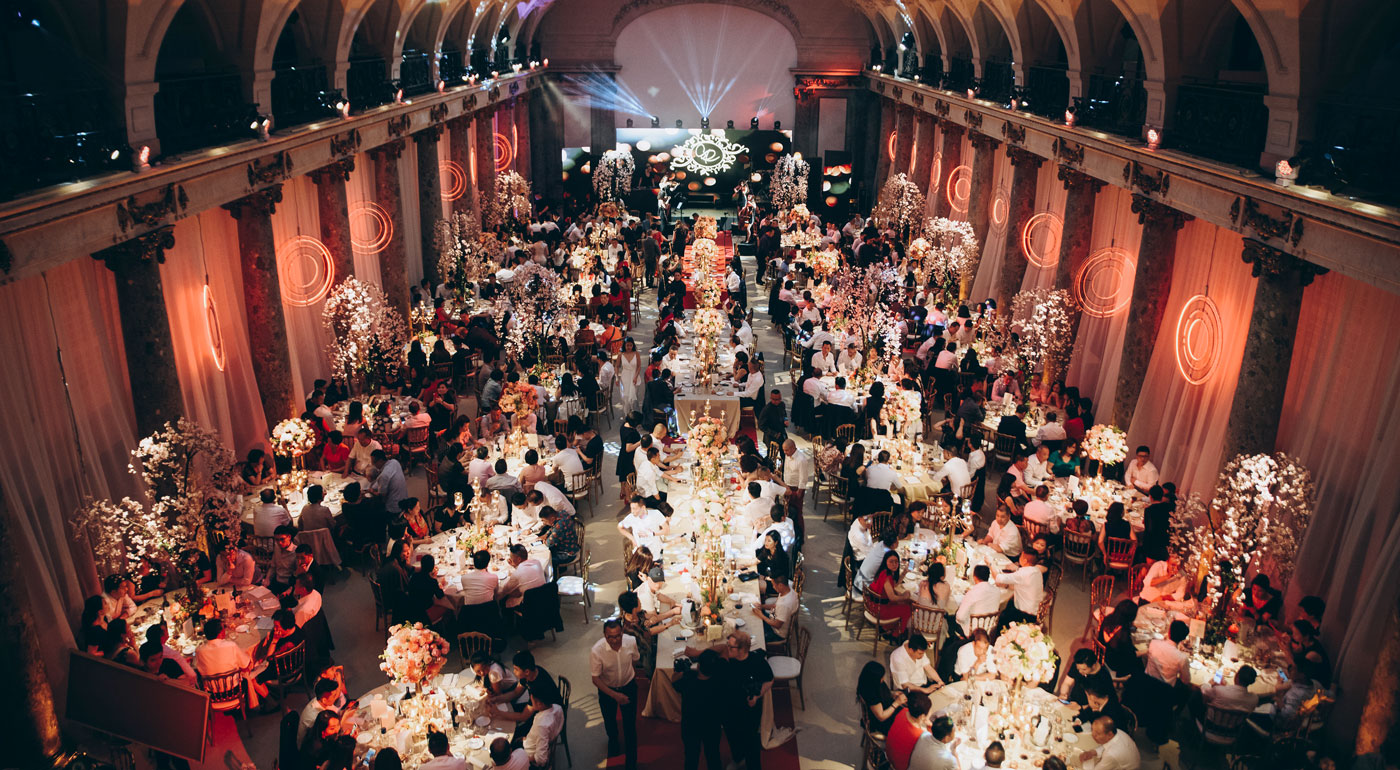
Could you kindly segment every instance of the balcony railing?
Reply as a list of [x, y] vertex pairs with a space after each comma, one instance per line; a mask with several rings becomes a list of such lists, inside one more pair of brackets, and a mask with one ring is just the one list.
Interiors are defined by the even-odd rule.
[[1043, 66], [1032, 66], [1027, 68], [1026, 94], [1031, 112], [1052, 120], [1061, 120], [1065, 111], [1069, 104], [1069, 81], [1066, 69]]
[[467, 71], [464, 65], [464, 57], [461, 51], [446, 51], [442, 53], [439, 63], [439, 77], [445, 81], [449, 86], [460, 84]]
[[931, 54], [925, 57], [925, 64], [921, 72], [921, 77], [922, 81], [934, 87], [940, 87], [943, 79], [942, 61], [941, 56]]
[[1125, 76], [1096, 75], [1089, 76], [1087, 96], [1079, 102], [1078, 120], [1081, 124], [1124, 136], [1137, 137], [1141, 132], [1145, 120], [1147, 99], [1142, 80]]
[[402, 54], [399, 82], [406, 96], [416, 95], [426, 93], [435, 89], [431, 74], [431, 60], [432, 54], [427, 52], [406, 52]]
[[224, 144], [252, 136], [250, 123], [260, 110], [269, 110], [272, 105], [253, 105], [244, 99], [239, 73], [216, 73], [203, 75], [159, 79], [159, 89], [155, 96], [156, 127], [163, 154], [170, 155]]
[[[1300, 183], [1319, 183], [1330, 187], [1338, 194], [1351, 196], [1389, 205], [1400, 205], [1400, 187], [1395, 181], [1400, 173], [1400, 160], [1395, 149], [1400, 139], [1400, 109], [1342, 98], [1323, 98], [1317, 105], [1316, 139], [1304, 153], [1309, 159], [1299, 179]], [[1335, 173], [1309, 166], [1335, 166]]]
[[943, 81], [943, 87], [949, 90], [962, 91], [972, 87], [975, 77], [975, 72], [973, 64], [970, 59], [959, 57], [952, 57], [949, 63], [949, 70]]
[[0, 91], [0, 152], [5, 159], [0, 177], [0, 199], [8, 199], [38, 188], [77, 180], [109, 171], [130, 167], [124, 128], [118, 111], [112, 108], [108, 92], [98, 89], [67, 89], [52, 93], [31, 93], [11, 88]]
[[294, 126], [324, 118], [334, 114], [334, 109], [326, 109], [321, 96], [328, 88], [328, 78], [325, 66], [305, 67], [290, 67], [276, 70], [271, 86], [271, 106], [275, 127], [281, 128]]
[[1010, 100], [1015, 83], [1014, 67], [1010, 62], [1000, 61], [986, 61], [983, 65], [983, 73], [978, 94], [979, 98], [999, 103], [1006, 103]]
[[1175, 117], [1171, 130], [1165, 135], [1168, 145], [1204, 157], [1250, 168], [1256, 167], [1265, 142], [1268, 114], [1261, 88], [1224, 84], [1182, 83], [1177, 87]]
[[353, 112], [361, 112], [375, 108], [392, 101], [394, 97], [395, 90], [387, 77], [387, 69], [385, 60], [375, 57], [351, 59], [347, 73], [347, 95]]

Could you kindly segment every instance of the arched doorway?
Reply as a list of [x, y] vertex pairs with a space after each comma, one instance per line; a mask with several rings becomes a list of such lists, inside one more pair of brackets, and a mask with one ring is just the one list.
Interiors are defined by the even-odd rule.
[[252, 125], [258, 118], [259, 110], [270, 111], [271, 105], [250, 105], [243, 97], [240, 73], [222, 45], [213, 16], [200, 0], [186, 0], [175, 14], [161, 44], [156, 65], [156, 77], [159, 87], [154, 100], [157, 133], [163, 154], [167, 156], [205, 147], [215, 146], [255, 135]]

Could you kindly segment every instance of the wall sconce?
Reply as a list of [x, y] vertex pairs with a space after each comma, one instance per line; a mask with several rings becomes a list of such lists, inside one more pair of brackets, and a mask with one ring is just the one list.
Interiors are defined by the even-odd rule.
[[1153, 128], [1149, 128], [1147, 131], [1147, 148], [1152, 151], [1159, 149], [1162, 136], [1160, 130]]

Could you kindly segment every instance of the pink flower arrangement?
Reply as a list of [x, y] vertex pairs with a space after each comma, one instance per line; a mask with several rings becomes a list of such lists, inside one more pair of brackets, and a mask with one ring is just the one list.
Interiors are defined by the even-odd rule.
[[390, 637], [381, 658], [380, 668], [396, 683], [418, 685], [433, 678], [441, 671], [451, 647], [447, 640], [421, 623], [399, 625], [390, 629]]
[[510, 414], [528, 414], [534, 412], [538, 405], [537, 393], [534, 387], [525, 383], [508, 383], [504, 388], [498, 402], [498, 406], [503, 413]]
[[1053, 642], [1047, 638], [1038, 625], [1027, 623], [1012, 623], [1001, 632], [991, 651], [998, 673], [1006, 679], [1020, 679], [1031, 685], [1054, 680], [1058, 658]]

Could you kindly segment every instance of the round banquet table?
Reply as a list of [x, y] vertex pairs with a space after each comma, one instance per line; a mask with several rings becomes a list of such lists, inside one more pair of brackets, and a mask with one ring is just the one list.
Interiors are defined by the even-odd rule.
[[[391, 682], [369, 691], [360, 698], [360, 706], [345, 720], [358, 729], [356, 760], [360, 760], [369, 749], [397, 748], [405, 768], [415, 768], [430, 759], [426, 738], [429, 726], [447, 733], [451, 755], [464, 759], [470, 768], [481, 770], [494, 767], [489, 755], [490, 744], [497, 738], [511, 739], [517, 722], [493, 718], [494, 714], [510, 712], [510, 706], [504, 703], [490, 704], [485, 703], [486, 693], [471, 668], [467, 667], [458, 674], [440, 674], [422, 687], [413, 698], [405, 700], [406, 687]], [[452, 726], [451, 703], [457, 705], [458, 723]]]
[[[959, 742], [954, 751], [962, 767], [980, 767], [986, 746], [993, 740], [1000, 740], [1006, 751], [1006, 761], [1003, 766], [1009, 770], [1033, 770], [1043, 765], [1045, 758], [1058, 755], [1071, 767], [1080, 767], [1079, 754], [1097, 748], [1087, 725], [1080, 726], [1082, 732], [1075, 733], [1075, 713], [1039, 687], [1024, 687], [1022, 697], [1029, 710], [1047, 720], [1048, 728], [1044, 746], [1034, 745], [1031, 734], [1022, 734], [1019, 729], [1005, 733], [1005, 737], [999, 737], [989, 726], [984, 732], [978, 730], [977, 703], [981, 700], [994, 710], [1008, 691], [1010, 685], [1000, 680], [974, 682], [958, 681], [929, 694], [933, 717], [947, 716], [953, 720]], [[1056, 725], [1063, 740], [1055, 740]]]

